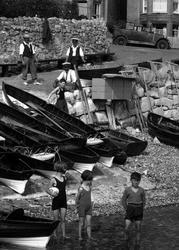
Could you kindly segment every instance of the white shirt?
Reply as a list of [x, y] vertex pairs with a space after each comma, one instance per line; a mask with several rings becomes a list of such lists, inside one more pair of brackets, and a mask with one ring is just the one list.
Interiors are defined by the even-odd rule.
[[[34, 45], [32, 43], [27, 43], [24, 40], [23, 43], [20, 44], [19, 53], [20, 55], [23, 55], [23, 52], [24, 52], [24, 44], [26, 44], [30, 48], [30, 45], [32, 46], [32, 53], [35, 54], [35, 48]], [[23, 43], [25, 43], [23, 44]]]
[[74, 70], [70, 69], [69, 69], [67, 73], [64, 69], [57, 78], [57, 80], [61, 81], [59, 80], [63, 79], [67, 81], [66, 82], [70, 83], [71, 82], [76, 82], [77, 80], [76, 75]]
[[[79, 46], [74, 47], [73, 45], [71, 46], [72, 50], [72, 56], [76, 56], [76, 51]], [[79, 53], [81, 57], [84, 57], [84, 53], [81, 47], [80, 46]], [[68, 48], [66, 55], [67, 56], [69, 56], [70, 52], [70, 48]]]

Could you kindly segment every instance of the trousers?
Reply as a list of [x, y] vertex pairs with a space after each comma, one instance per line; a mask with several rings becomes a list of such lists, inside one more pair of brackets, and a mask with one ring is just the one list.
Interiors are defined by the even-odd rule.
[[36, 80], [37, 78], [36, 67], [34, 57], [31, 58], [27, 57], [23, 57], [23, 59], [25, 64], [24, 66], [23, 64], [22, 75], [23, 80], [27, 80], [28, 69], [29, 70], [30, 70], [31, 75], [32, 79], [32, 80]]

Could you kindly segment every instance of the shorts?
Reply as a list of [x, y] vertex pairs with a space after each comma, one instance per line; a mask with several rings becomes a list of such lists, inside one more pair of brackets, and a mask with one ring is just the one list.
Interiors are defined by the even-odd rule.
[[141, 221], [143, 218], [143, 204], [128, 204], [127, 207], [125, 219], [129, 220], [133, 222], [134, 221]]
[[79, 217], [85, 217], [87, 215], [92, 215], [92, 206], [90, 205], [81, 205], [78, 207], [78, 211]]

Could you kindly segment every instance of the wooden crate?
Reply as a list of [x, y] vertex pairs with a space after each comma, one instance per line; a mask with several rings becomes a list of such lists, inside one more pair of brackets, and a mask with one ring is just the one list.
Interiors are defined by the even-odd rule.
[[130, 100], [132, 95], [132, 87], [133, 83], [135, 80], [135, 78], [130, 78], [116, 75], [114, 76], [103, 78], [93, 78], [92, 81], [92, 99], [102, 99], [121, 100]]

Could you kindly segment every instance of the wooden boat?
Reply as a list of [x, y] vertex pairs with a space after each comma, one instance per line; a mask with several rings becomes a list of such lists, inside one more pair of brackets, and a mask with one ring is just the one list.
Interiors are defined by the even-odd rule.
[[111, 130], [111, 129], [104, 132], [103, 133], [106, 137], [110, 138], [111, 141], [116, 145], [122, 149], [126, 152], [127, 156], [135, 156], [141, 154], [146, 148], [148, 144], [148, 142], [144, 140], [141, 140], [135, 137], [129, 135], [120, 131], [116, 130]]
[[22, 112], [3, 103], [0, 103], [0, 120], [4, 122], [12, 125], [21, 128], [22, 131], [28, 130], [41, 134], [42, 132], [42, 136], [45, 136], [45, 134], [50, 137], [53, 138], [53, 141], [59, 141], [67, 138], [67, 136], [54, 129], [49, 126]]
[[177, 121], [172, 120], [163, 116], [150, 112], [148, 115], [147, 119], [148, 129], [149, 134], [153, 137], [157, 137], [160, 142], [167, 144], [172, 146], [179, 147], [179, 122]]
[[11, 213], [4, 219], [0, 219], [0, 242], [27, 247], [45, 248], [48, 243], [49, 240], [54, 231], [57, 227], [59, 223], [59, 221], [55, 221], [47, 219], [41, 218], [32, 217], [24, 215], [24, 210], [22, 209], [18, 209], [16, 210], [15, 210]]
[[[36, 159], [31, 156], [24, 155], [20, 153], [16, 152], [13, 152], [10, 148], [0, 147], [0, 160], [1, 158], [1, 157], [5, 157], [7, 159], [11, 162], [10, 159], [14, 159], [12, 160], [17, 163], [20, 162], [20, 164], [24, 164], [25, 166], [29, 166], [30, 169], [33, 170], [33, 174], [34, 174], [50, 179], [55, 176], [57, 175], [57, 173], [54, 169], [54, 165], [53, 162], [49, 161], [44, 161]], [[74, 163], [68, 159], [62, 156], [60, 157], [60, 161], [63, 161], [67, 163], [67, 170], [73, 170], [73, 165]], [[77, 183], [77, 181], [75, 177], [71, 174], [68, 173], [67, 183]]]
[[[72, 168], [77, 171], [81, 173], [85, 170], [89, 170], [92, 171], [94, 166], [99, 160], [100, 156], [94, 151], [90, 148], [85, 146], [86, 142], [86, 140], [82, 141], [81, 138], [70, 138], [69, 141], [67, 140], [57, 146], [55, 151], [53, 145], [47, 147], [50, 149], [51, 147], [51, 152], [55, 152], [56, 153], [56, 157], [63, 158], [61, 159], [67, 160], [67, 163], [72, 161], [73, 165]], [[38, 149], [42, 148], [42, 153], [44, 150], [44, 146], [36, 148]]]
[[1, 121], [0, 122], [0, 135], [4, 137], [5, 139], [5, 143], [4, 141], [3, 145], [6, 146], [12, 147], [16, 145], [21, 146], [28, 147], [26, 146], [31, 147], [36, 146], [39, 142], [38, 143], [37, 137], [33, 138], [26, 135], [25, 135], [9, 125]]
[[[22, 107], [17, 106], [17, 102], [21, 102], [22, 104], [27, 106], [26, 111], [30, 113], [31, 111], [35, 109], [37, 113], [38, 114], [42, 116], [46, 116], [47, 119], [51, 121], [51, 119], [55, 121], [58, 128], [60, 127], [64, 128], [73, 135], [73, 134], [78, 135], [95, 134], [96, 134], [96, 132], [92, 127], [87, 125], [80, 120], [64, 112], [53, 105], [48, 103], [42, 99], [34, 95], [23, 90], [10, 85], [3, 82], [2, 85], [2, 95], [4, 102], [10, 106], [18, 109], [18, 108], [22, 109]], [[16, 100], [16, 102], [12, 101], [12, 98]]]
[[95, 68], [88, 68], [90, 69], [83, 68], [79, 68], [78, 71], [79, 77], [83, 79], [84, 79], [101, 78], [103, 74], [109, 73], [111, 74], [115, 74], [119, 73], [119, 72], [121, 68], [121, 66], [115, 66], [117, 67], [111, 66], [110, 68], [109, 64], [107, 65], [108, 64], [104, 65], [104, 64], [102, 65], [95, 65]]
[[16, 192], [21, 194], [24, 192], [26, 184], [30, 177], [33, 175], [34, 171], [30, 168], [28, 164], [20, 159], [14, 156], [14, 154], [2, 153], [0, 155], [0, 182], [4, 185], [10, 188]]
[[[47, 103], [43, 100], [29, 93], [10, 85], [3, 83], [2, 86], [3, 95], [5, 100], [9, 105], [14, 106], [15, 104], [10, 98], [10, 97], [15, 99], [28, 106], [31, 112], [33, 108], [37, 112], [44, 116], [51, 121], [53, 120], [54, 122], [74, 136], [87, 137], [91, 137], [98, 134], [94, 128], [84, 123], [78, 119], [60, 110], [53, 105]], [[111, 166], [114, 157], [118, 150], [118, 147], [113, 144], [110, 140], [106, 139], [104, 141], [102, 137], [103, 143], [100, 143], [100, 147], [97, 145], [89, 146], [91, 149], [101, 156], [100, 161], [105, 165], [109, 167]], [[122, 163], [123, 165], [123, 160]]]

